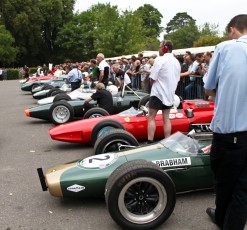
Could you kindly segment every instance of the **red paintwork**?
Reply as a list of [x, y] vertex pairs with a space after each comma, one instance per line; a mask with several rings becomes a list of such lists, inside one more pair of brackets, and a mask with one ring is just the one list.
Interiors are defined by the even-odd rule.
[[[105, 119], [110, 119], [115, 120], [119, 122], [125, 127], [126, 131], [130, 132], [135, 136], [137, 140], [147, 140], [147, 116], [135, 116], [131, 117], [127, 116], [112, 115], [110, 116], [100, 117], [96, 118], [81, 120], [68, 123], [58, 126], [51, 128], [49, 131], [51, 138], [57, 140], [61, 141], [78, 143], [87, 144], [91, 144], [91, 132], [94, 126], [99, 122]], [[214, 107], [214, 103], [212, 102], [200, 100], [195, 100], [191, 101], [184, 101], [182, 104], [184, 109], [178, 109], [178, 112], [171, 111], [170, 116], [173, 116], [174, 118], [170, 118], [172, 126], [172, 133], [177, 132], [175, 131], [187, 132], [189, 131], [189, 127], [191, 123], [210, 123], [212, 119], [213, 115]], [[163, 123], [162, 114], [158, 114], [156, 117], [156, 126], [155, 139], [159, 139], [164, 138]], [[188, 118], [185, 112], [186, 109], [193, 109], [194, 117]]]
[[40, 76], [34, 77], [30, 77], [28, 81], [24, 83], [36, 82], [34, 81], [45, 80], [56, 79], [57, 77], [53, 75], [48, 75], [46, 76]]

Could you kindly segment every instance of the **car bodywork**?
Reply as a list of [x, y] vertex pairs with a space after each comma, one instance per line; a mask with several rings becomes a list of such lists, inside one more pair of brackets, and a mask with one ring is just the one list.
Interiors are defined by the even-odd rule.
[[[44, 84], [35, 88], [36, 89], [32, 90], [34, 100], [35, 99], [42, 99], [48, 97], [48, 94], [50, 90], [56, 88], [61, 90], [65, 92], [70, 92], [71, 90], [71, 88], [67, 86], [69, 85], [65, 83], [65, 80], [54, 80], [49, 83], [50, 84]], [[48, 85], [48, 88], [47, 86]]]
[[108, 178], [115, 169], [126, 162], [141, 159], [154, 163], [164, 170], [171, 178], [174, 183], [176, 188], [176, 192], [182, 192], [200, 189], [213, 188], [213, 177], [210, 167], [210, 163], [208, 147], [211, 143], [211, 139], [205, 139], [195, 140], [177, 131], [174, 135], [155, 144], [145, 146], [123, 151], [97, 155], [55, 167], [48, 170], [44, 176], [39, 168], [39, 170], [41, 183], [44, 191], [48, 188], [51, 195], [61, 197], [98, 197], [103, 196], [106, 182]]
[[[75, 121], [60, 126], [54, 127], [49, 130], [50, 135], [52, 139], [67, 142], [86, 144], [92, 144], [92, 133], [97, 129], [97, 125], [104, 122], [106, 127], [111, 127], [110, 123], [113, 121], [120, 124], [122, 128], [129, 132], [138, 140], [147, 140], [147, 116], [144, 112], [140, 114], [140, 111], [136, 111], [136, 113], [129, 113], [129, 110], [120, 114], [113, 115], [84, 120]], [[181, 102], [183, 108], [177, 109], [172, 109], [170, 113], [170, 119], [172, 127], [172, 133], [178, 131], [186, 133], [190, 131], [193, 125], [198, 125], [200, 130], [208, 129], [208, 126], [204, 126], [205, 123], [208, 124], [211, 122], [213, 115], [214, 111], [214, 103], [212, 102], [201, 100], [192, 100], [190, 101], [185, 101]], [[162, 114], [157, 114], [156, 119], [156, 126], [155, 139], [160, 139], [164, 138], [163, 118]]]
[[101, 197], [105, 194], [105, 199], [108, 210], [115, 222], [125, 229], [142, 230], [154, 229], [168, 219], [174, 209], [176, 202], [176, 193], [188, 192], [205, 189], [211, 189], [213, 186], [213, 176], [210, 165], [210, 159], [211, 139], [204, 139], [201, 135], [199, 140], [186, 136], [178, 131], [176, 133], [158, 143], [128, 150], [97, 155], [49, 169], [44, 176], [42, 168], [37, 169], [43, 191], [49, 190], [51, 195], [59, 197], [75, 197], [79, 198], [96, 197]]
[[[33, 79], [29, 81], [28, 81], [21, 85], [21, 90], [24, 91], [32, 91], [32, 89], [36, 88], [36, 87], [41, 85], [44, 84], [48, 84], [52, 81], [58, 77], [52, 76], [46, 76], [46, 77], [39, 79], [40, 78], [36, 79]], [[62, 78], [61, 81], [63, 81]]]
[[[124, 97], [114, 96], [113, 97], [113, 113], [115, 114], [125, 110], [133, 106], [137, 108], [140, 101], [140, 99], [147, 95], [147, 94], [143, 92], [139, 92], [125, 91]], [[80, 92], [76, 90], [67, 95], [71, 98], [76, 98], [73, 100], [69, 100], [63, 103], [61, 107], [61, 113], [65, 113], [62, 110], [64, 109], [65, 111], [66, 104], [67, 102], [67, 107], [71, 107], [69, 108], [74, 111], [69, 111], [73, 113], [73, 118], [76, 118], [83, 117], [84, 113], [83, 107], [84, 105], [84, 100], [92, 95], [92, 92], [86, 91], [83, 93]], [[53, 112], [54, 103], [49, 103], [47, 104], [39, 105], [25, 110], [26, 116], [27, 116], [40, 119], [49, 120], [50, 120], [51, 116]], [[96, 101], [91, 101], [90, 104], [92, 104], [96, 105]], [[60, 124], [64, 123], [61, 119]], [[70, 113], [67, 109], [66, 112]], [[84, 90], [82, 89], [77, 89], [80, 90]], [[67, 122], [67, 120], [64, 121]]]

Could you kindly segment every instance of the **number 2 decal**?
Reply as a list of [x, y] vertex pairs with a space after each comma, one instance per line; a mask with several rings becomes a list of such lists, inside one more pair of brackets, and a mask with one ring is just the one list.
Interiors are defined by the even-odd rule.
[[105, 158], [104, 159], [97, 157], [89, 159], [89, 163], [91, 163], [95, 160], [98, 161], [96, 160], [101, 161], [102, 161], [110, 159], [110, 156], [109, 155], [105, 155]]
[[92, 156], [84, 159], [80, 161], [78, 161], [77, 165], [82, 168], [87, 169], [102, 169], [107, 167], [112, 164], [118, 159], [118, 155], [116, 154], [102, 154], [99, 156]]

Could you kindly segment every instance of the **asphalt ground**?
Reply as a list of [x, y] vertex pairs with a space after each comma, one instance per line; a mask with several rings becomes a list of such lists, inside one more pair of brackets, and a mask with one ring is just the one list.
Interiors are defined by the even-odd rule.
[[[99, 230], [120, 229], [111, 218], [106, 208], [104, 199], [65, 199], [53, 197], [47, 192], [42, 192], [36, 169], [41, 166], [45, 172], [48, 168], [77, 159], [83, 158], [91, 155], [93, 151], [92, 146], [85, 146], [77, 144], [65, 143], [55, 141], [50, 138], [48, 131], [52, 124], [42, 120], [26, 117], [24, 113], [24, 109], [34, 106], [36, 102], [32, 97], [31, 93], [21, 91], [19, 81], [15, 80], [13, 81], [0, 81], [0, 148], [0, 230], [88, 230], [86, 229]], [[210, 220], [205, 212], [206, 208], [210, 206], [214, 207], [214, 195], [213, 190], [209, 190], [178, 195], [174, 212], [166, 222], [157, 229], [180, 230], [199, 230], [218, 229]]]

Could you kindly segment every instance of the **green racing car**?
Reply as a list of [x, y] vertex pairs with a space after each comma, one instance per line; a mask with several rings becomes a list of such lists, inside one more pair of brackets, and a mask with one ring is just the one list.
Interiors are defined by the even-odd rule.
[[[130, 146], [123, 151], [113, 152], [96, 155], [55, 167], [48, 170], [44, 176], [42, 168], [38, 169], [39, 178], [44, 191], [48, 189], [51, 195], [59, 197], [76, 197], [80, 198], [93, 197], [105, 197], [107, 207], [112, 218], [122, 227], [126, 229], [153, 229], [164, 222], [172, 214], [176, 201], [176, 193], [192, 191], [196, 190], [209, 189], [213, 187], [213, 176], [210, 167], [210, 160], [209, 155], [211, 144], [211, 135], [204, 136], [199, 134], [192, 138], [179, 132], [177, 132], [168, 138], [151, 145], [145, 145], [140, 147]], [[127, 131], [117, 129], [113, 132], [125, 132]], [[107, 135], [106, 131], [103, 135]]]

